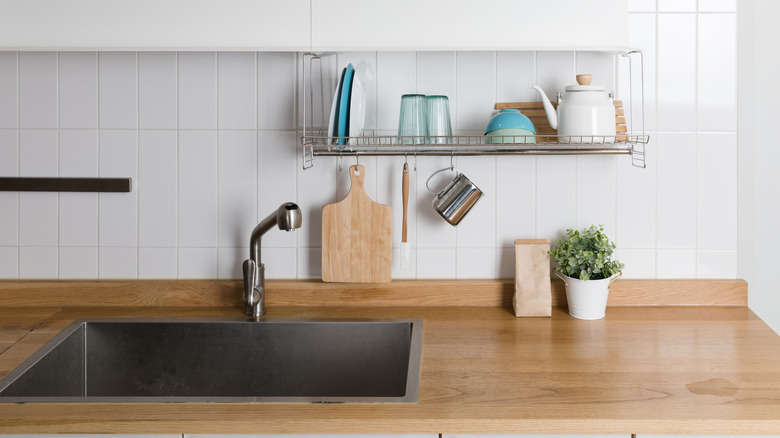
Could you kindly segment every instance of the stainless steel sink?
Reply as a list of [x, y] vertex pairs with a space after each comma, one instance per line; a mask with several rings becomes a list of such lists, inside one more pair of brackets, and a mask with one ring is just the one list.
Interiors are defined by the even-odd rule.
[[30, 358], [0, 381], [0, 402], [315, 402], [324, 403], [355, 402], [416, 402], [419, 386], [422, 319], [327, 320], [275, 319], [248, 320], [200, 319], [88, 319], [76, 321]]

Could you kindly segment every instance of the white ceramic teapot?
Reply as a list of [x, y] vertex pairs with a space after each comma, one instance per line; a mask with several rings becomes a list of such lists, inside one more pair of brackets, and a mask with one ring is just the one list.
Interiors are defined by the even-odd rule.
[[616, 134], [615, 108], [613, 103], [611, 94], [607, 92], [603, 86], [589, 85], [593, 76], [589, 74], [576, 76], [579, 85], [566, 86], [564, 95], [559, 94], [557, 112], [543, 90], [537, 85], [531, 87], [540, 94], [550, 126], [558, 131], [558, 142], [563, 143], [614, 143]]

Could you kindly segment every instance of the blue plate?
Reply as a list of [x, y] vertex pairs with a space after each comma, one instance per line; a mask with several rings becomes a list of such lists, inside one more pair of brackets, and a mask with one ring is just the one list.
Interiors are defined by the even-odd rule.
[[328, 137], [335, 137], [339, 136], [338, 131], [339, 116], [341, 97], [341, 92], [345, 74], [347, 69], [343, 69], [338, 83], [336, 88], [336, 92], [334, 96], [334, 101], [332, 109], [331, 117], [331, 121], [329, 123], [329, 128]]
[[[349, 136], [348, 125], [349, 118], [348, 113], [350, 100], [349, 96], [350, 96], [352, 81], [354, 74], [354, 68], [351, 63], [346, 67], [342, 86], [339, 105], [338, 120], [338, 137], [344, 137]], [[339, 145], [346, 145], [346, 139], [341, 138], [337, 141]]]

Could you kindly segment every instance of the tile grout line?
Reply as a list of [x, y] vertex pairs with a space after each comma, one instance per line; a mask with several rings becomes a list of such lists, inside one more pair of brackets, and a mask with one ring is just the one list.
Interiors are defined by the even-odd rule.
[[[653, 98], [654, 102], [654, 119], [656, 138], [656, 156], [657, 158], [660, 153], [660, 145], [658, 141], [658, 107], [659, 61], [659, 21], [658, 6], [659, 0], [655, 0], [654, 27], [655, 27], [654, 44], [654, 54], [655, 58], [654, 66], [655, 70], [654, 75], [654, 94]], [[658, 279], [659, 275], [659, 258], [658, 254], [659, 246], [659, 203], [658, 164], [659, 160], [656, 158], [656, 165], [654, 168], [654, 183], [655, 187], [654, 206], [654, 214], [655, 218], [654, 223], [654, 278]]]
[[699, 34], [699, 0], [696, 0], [696, 7], [694, 29], [694, 35], [695, 53], [694, 58], [695, 62], [694, 67], [694, 74], [696, 86], [694, 90], [694, 97], [695, 111], [694, 111], [696, 135], [694, 141], [695, 158], [694, 165], [694, 171], [695, 175], [694, 184], [695, 201], [694, 206], [695, 210], [696, 232], [694, 239], [695, 257], [693, 274], [695, 279], [699, 277], [698, 267], [699, 251], [699, 237], [700, 233], [699, 224], [699, 216], [700, 212], [699, 205], [700, 196], [699, 187], [699, 179], [700, 175], [699, 168], [699, 159], [700, 155], [699, 148], [699, 67], [700, 60], [699, 57], [700, 53]]
[[[16, 85], [17, 109], [16, 119], [17, 130], [16, 135], [17, 157], [17, 175], [21, 177], [21, 79], [20, 56], [20, 52], [16, 51]], [[17, 230], [16, 234], [17, 246], [17, 278], [21, 278], [21, 198], [21, 194], [17, 192]]]
[[141, 196], [139, 178], [140, 174], [141, 158], [140, 119], [141, 111], [140, 107], [141, 103], [140, 92], [140, 72], [141, 52], [135, 52], [136, 76], [136, 154], [136, 170], [135, 174], [136, 180], [136, 199], [135, 203], [136, 209], [136, 243], [135, 247], [136, 251], [136, 255], [135, 279], [139, 279], [140, 263], [140, 230], [141, 216], [140, 212], [141, 208]]
[[[60, 88], [59, 84], [60, 78], [60, 73], [59, 69], [60, 65], [60, 53], [58, 50], [55, 54], [55, 104], [56, 134], [56, 144], [55, 144], [57, 168], [56, 174], [58, 178], [60, 175], [59, 169], [61, 164], [60, 143], [60, 110], [59, 106], [60, 100]], [[60, 240], [61, 199], [61, 194], [56, 192], [57, 215], [57, 223], [56, 227], [57, 235], [56, 243], [57, 267], [57, 278], [62, 280], [61, 273]]]
[[180, 230], [180, 195], [180, 119], [180, 105], [179, 103], [181, 94], [180, 85], [180, 51], [175, 51], [176, 77], [176, 160], [175, 164], [176, 174], [175, 182], [176, 204], [175, 222], [176, 228], [175, 258], [176, 262], [175, 278], [178, 279], [180, 268], [179, 264]]
[[220, 134], [219, 130], [220, 126], [220, 107], [219, 102], [220, 96], [219, 92], [220, 74], [219, 62], [220, 60], [219, 52], [215, 52], [215, 79], [216, 127], [216, 158], [215, 162], [216, 170], [216, 223], [215, 238], [216, 256], [215, 260], [216, 264], [215, 269], [217, 270], [216, 274], [218, 274], [219, 256], [220, 216], [220, 197], [219, 193], [220, 179], [220, 170]]
[[[101, 140], [100, 130], [101, 126], [100, 109], [100, 62], [101, 56], [100, 52], [96, 52], [95, 56], [96, 80], [95, 88], [96, 86], [96, 98], [97, 148], [97, 174], [100, 178], [100, 162]], [[100, 269], [101, 269], [100, 256], [103, 251], [102, 250], [100, 238], [100, 201], [102, 197], [99, 193], [97, 199], [97, 211], [96, 230], [97, 234], [96, 238], [98, 251], [97, 260], [97, 273], [96, 277], [100, 280], [101, 276]]]

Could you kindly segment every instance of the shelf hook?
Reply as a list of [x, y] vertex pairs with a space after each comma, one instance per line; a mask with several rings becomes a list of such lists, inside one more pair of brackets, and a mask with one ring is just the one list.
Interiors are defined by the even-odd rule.
[[343, 169], [343, 155], [341, 154], [339, 154], [338, 165], [338, 170], [340, 173]]
[[454, 157], [454, 152], [451, 152], [450, 161], [450, 166], [451, 170], [454, 170], [454, 161], [453, 163]]

